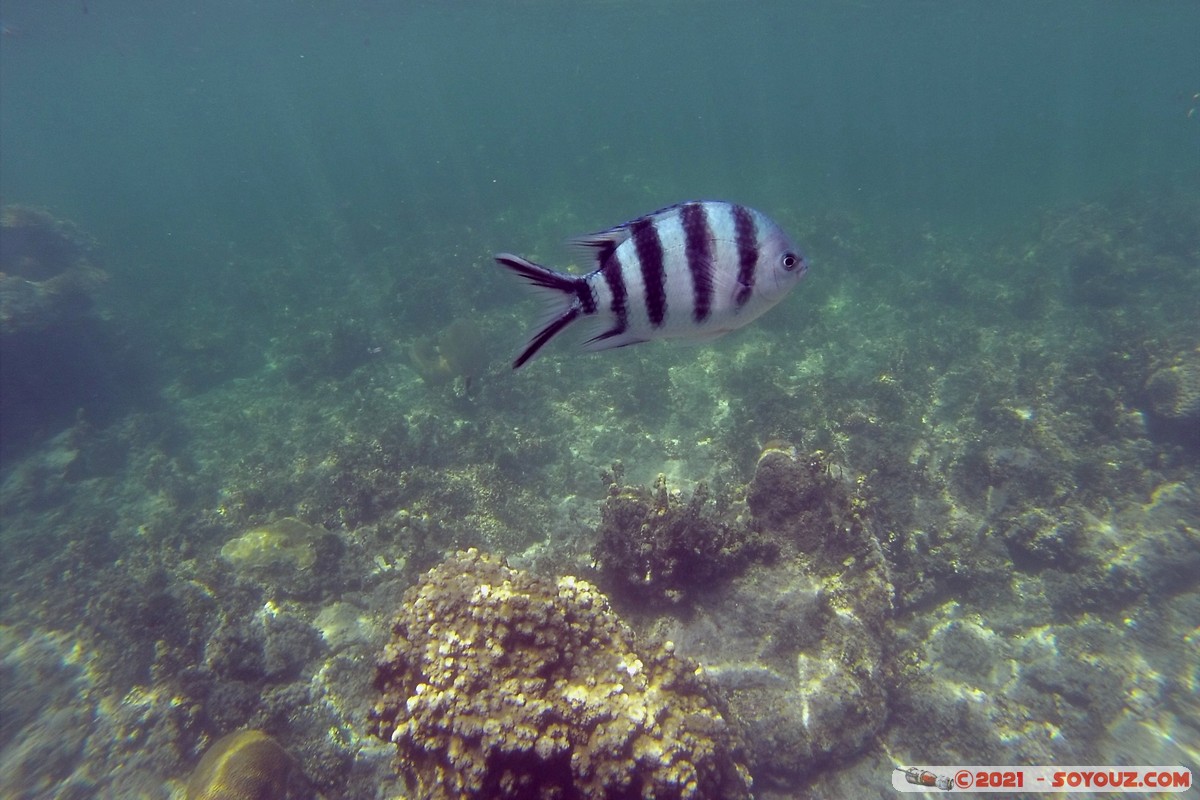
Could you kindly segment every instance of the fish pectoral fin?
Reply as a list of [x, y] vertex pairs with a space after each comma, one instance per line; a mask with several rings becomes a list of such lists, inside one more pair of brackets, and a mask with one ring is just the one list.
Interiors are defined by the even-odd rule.
[[709, 273], [712, 277], [713, 296], [715, 300], [714, 305], [726, 308], [736, 309], [743, 305], [747, 294], [753, 289], [741, 282], [735, 269], [714, 269]]

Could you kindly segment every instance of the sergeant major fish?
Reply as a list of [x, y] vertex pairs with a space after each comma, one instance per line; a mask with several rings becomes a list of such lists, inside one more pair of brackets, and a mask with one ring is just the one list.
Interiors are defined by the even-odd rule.
[[809, 263], [785, 233], [766, 215], [744, 206], [721, 201], [701, 201], [671, 206], [609, 229], [572, 240], [590, 251], [596, 267], [584, 275], [572, 275], [553, 270], [506, 252], [495, 256], [497, 262], [523, 279], [548, 302], [543, 323], [512, 363], [515, 370], [530, 361], [550, 340], [578, 319], [587, 319], [592, 327], [583, 347], [589, 350], [607, 350], [657, 339], [710, 340], [745, 325], [779, 302], [807, 272]]

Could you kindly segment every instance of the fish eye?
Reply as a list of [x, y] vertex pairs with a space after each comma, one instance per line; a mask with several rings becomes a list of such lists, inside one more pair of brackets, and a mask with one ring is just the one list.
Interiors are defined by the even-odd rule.
[[782, 264], [785, 270], [790, 271], [794, 270], [799, 265], [800, 261], [798, 257], [794, 254], [789, 252], [784, 254], [782, 261]]

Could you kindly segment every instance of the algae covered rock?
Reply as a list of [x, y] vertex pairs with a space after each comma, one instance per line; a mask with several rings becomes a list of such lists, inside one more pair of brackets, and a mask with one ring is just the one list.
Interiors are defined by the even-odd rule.
[[569, 576], [551, 580], [509, 568], [499, 560], [469, 549], [426, 573], [409, 592], [377, 671], [376, 685], [383, 694], [372, 714], [377, 737], [396, 743], [400, 770], [418, 798], [748, 798], [750, 781], [735, 732], [719, 709], [715, 695], [695, 664], [676, 656], [669, 643], [653, 651], [636, 647], [631, 632], [610, 608], [607, 598], [587, 582]]
[[187, 785], [186, 800], [281, 800], [286, 796], [287, 780], [293, 764], [292, 758], [274, 739], [259, 730], [244, 730], [223, 736], [213, 744], [199, 762]]
[[109, 277], [100, 266], [95, 242], [76, 226], [41, 209], [17, 205], [0, 206], [0, 366], [0, 458], [6, 461], [34, 444], [83, 420], [99, 429], [123, 417], [141, 403], [157, 403], [155, 378], [144, 359], [145, 345], [131, 341], [126, 327], [102, 309], [103, 289]]
[[787, 442], [769, 442], [760, 456], [753, 479], [745, 488], [745, 503], [708, 504], [702, 487], [689, 503], [668, 492], [661, 477], [653, 491], [621, 486], [619, 471], [614, 468], [595, 555], [608, 579], [624, 594], [631, 594], [642, 603], [686, 598], [688, 614], [659, 620], [657, 629], [705, 666], [705, 675], [722, 689], [729, 718], [737, 720], [756, 783], [785, 789], [810, 778], [823, 766], [856, 756], [873, 743], [886, 724], [895, 668], [892, 640], [892, 582], [874, 526], [865, 479], [850, 480], [820, 451], [805, 455]]
[[601, 511], [601, 524], [594, 557], [616, 594], [627, 595], [642, 603], [680, 603], [708, 593], [737, 574], [752, 561], [772, 559], [778, 552], [778, 547], [711, 503], [706, 485], [700, 483], [687, 503], [667, 489], [665, 475], [659, 474], [652, 491], [643, 487], [622, 485], [619, 464], [607, 476], [610, 491]]
[[1145, 385], [1145, 395], [1148, 407], [1151, 433], [1158, 439], [1184, 445], [1193, 450], [1200, 450], [1200, 346], [1177, 354], [1170, 362], [1164, 364], [1150, 374]]
[[1182, 354], [1172, 363], [1155, 371], [1148, 380], [1146, 389], [1153, 412], [1165, 418], [1175, 420], [1190, 419], [1200, 422], [1200, 348], [1189, 354]]
[[769, 447], [761, 456], [746, 495], [755, 528], [778, 544], [781, 554], [773, 565], [756, 565], [735, 580], [718, 602], [699, 607], [689, 618], [675, 622], [669, 631], [681, 650], [702, 660], [708, 674], [724, 688], [730, 713], [740, 721], [757, 783], [789, 788], [810, 777], [822, 766], [855, 756], [869, 746], [887, 723], [889, 688], [894, 670], [891, 641], [892, 591], [888, 569], [871, 524], [869, 502], [863, 498], [861, 484], [844, 479], [821, 452], [803, 457], [792, 448]]
[[95, 264], [95, 245], [91, 239], [70, 222], [57, 219], [44, 209], [9, 204], [0, 209], [0, 335], [7, 336], [22, 332], [47, 330], [81, 318], [89, 312], [108, 275]]

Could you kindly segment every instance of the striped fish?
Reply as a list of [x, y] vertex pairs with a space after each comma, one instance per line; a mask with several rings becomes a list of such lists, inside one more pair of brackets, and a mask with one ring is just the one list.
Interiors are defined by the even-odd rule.
[[514, 370], [529, 362], [551, 339], [578, 319], [587, 319], [592, 327], [583, 347], [600, 351], [658, 339], [709, 340], [749, 323], [781, 300], [807, 272], [808, 262], [784, 232], [768, 216], [744, 206], [715, 200], [673, 205], [616, 227], [572, 240], [589, 251], [596, 267], [584, 276], [560, 273], [509, 253], [498, 254], [495, 261], [527, 282], [548, 304], [542, 324], [513, 362]]

